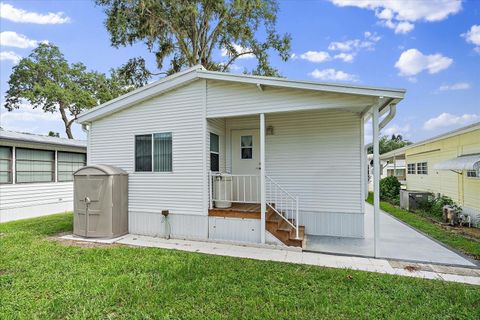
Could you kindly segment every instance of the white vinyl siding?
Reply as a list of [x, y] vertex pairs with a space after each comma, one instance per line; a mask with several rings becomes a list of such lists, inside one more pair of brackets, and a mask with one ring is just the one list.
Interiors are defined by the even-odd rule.
[[[99, 120], [92, 123], [89, 137], [91, 157], [88, 164], [107, 164], [119, 167], [129, 172], [129, 209], [131, 221], [135, 224], [136, 232], [143, 233], [147, 229], [148, 219], [161, 220], [161, 210], [169, 210], [171, 214], [198, 215], [206, 215], [204, 204], [204, 163], [204, 136], [205, 122], [202, 99], [204, 92], [205, 84], [201, 81], [197, 81], [184, 86]], [[135, 135], [170, 132], [172, 136], [172, 172], [135, 172]], [[172, 229], [179, 230], [177, 234], [182, 234], [181, 229], [188, 226], [172, 225]], [[185, 223], [190, 219], [178, 219], [179, 223]], [[191, 228], [201, 228], [198, 224]], [[142, 232], [142, 225], [146, 225]]]
[[63, 182], [53, 183], [33, 183], [11, 184], [0, 185], [0, 222], [3, 222], [63, 212], [73, 210], [73, 182]]
[[264, 113], [274, 112], [307, 110], [341, 108], [351, 109], [353, 111], [361, 111], [365, 108], [375, 103], [375, 98], [366, 96], [331, 93], [326, 93], [293, 89], [273, 87], [265, 87], [262, 92], [254, 84], [245, 84], [208, 80], [207, 101], [207, 117], [233, 116]]
[[[307, 233], [320, 233], [330, 235], [339, 235], [357, 237], [363, 236], [363, 217], [361, 173], [361, 159], [362, 155], [359, 136], [361, 131], [360, 115], [354, 113], [331, 110], [320, 110], [316, 111], [298, 112], [266, 115], [266, 125], [274, 128], [274, 135], [266, 135], [266, 173], [270, 176], [289, 192], [300, 197], [300, 211], [304, 213], [303, 221], [307, 227]], [[226, 118], [226, 126], [227, 140], [230, 141], [231, 130], [240, 129], [254, 129], [259, 127], [259, 116], [251, 116], [250, 117]], [[227, 143], [227, 171], [231, 171], [231, 146]], [[312, 231], [313, 224], [318, 227]]]

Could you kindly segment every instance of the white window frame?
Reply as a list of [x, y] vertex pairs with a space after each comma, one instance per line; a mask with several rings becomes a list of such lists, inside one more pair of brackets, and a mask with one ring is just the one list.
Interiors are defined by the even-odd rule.
[[[240, 160], [246, 160], [248, 161], [253, 160], [254, 152], [254, 135], [240, 135]], [[242, 137], [247, 137], [250, 136], [252, 141], [252, 146], [244, 147], [242, 145]], [[248, 159], [249, 158], [243, 158], [242, 155], [242, 150], [247, 148], [252, 149], [252, 154], [251, 152], [252, 157]]]
[[[218, 157], [218, 171], [212, 171], [211, 168], [211, 155], [210, 158], [210, 171], [215, 172], [220, 172], [220, 135], [217, 135], [219, 134], [213, 132], [209, 132], [209, 150], [210, 154], [216, 154]], [[212, 135], [214, 135], [218, 137], [218, 152], [216, 151], [212, 151], [211, 148], [211, 139]]]
[[14, 156], [15, 148], [11, 146], [1, 146], [10, 149], [10, 158], [1, 158], [0, 160], [3, 160], [8, 162], [8, 167], [7, 171], [1, 171], [3, 172], [7, 172], [8, 176], [8, 182], [0, 182], [0, 184], [13, 184], [14, 182], [13, 166], [14, 160]]
[[416, 164], [417, 170], [417, 174], [420, 175], [428, 175], [428, 163], [426, 162], [419, 162]]
[[[480, 175], [479, 172], [480, 170], [476, 171], [478, 170], [466, 170], [466, 172], [465, 176], [470, 179], [480, 179]], [[474, 176], [469, 176], [469, 173], [472, 172], [476, 175]]]
[[[58, 178], [60, 176], [59, 173], [63, 173], [68, 172], [70, 171], [60, 171], [59, 169], [59, 165], [62, 163], [70, 163], [83, 164], [83, 166], [85, 166], [87, 161], [87, 155], [84, 153], [80, 152], [62, 151], [58, 151], [57, 149], [56, 156], [56, 175], [57, 177], [56, 182], [69, 182], [73, 181], [73, 171], [72, 174], [72, 179], [70, 180], [66, 180]], [[60, 153], [64, 153], [83, 154], [85, 157], [85, 161], [83, 162], [77, 162], [63, 161], [59, 161], [58, 158], [59, 158], [58, 155]]]
[[[174, 135], [172, 131], [163, 131], [165, 132], [146, 133], [142, 133], [134, 134], [133, 138], [134, 150], [134, 165], [133, 169], [136, 174], [148, 174], [152, 173], [159, 174], [170, 174], [174, 172], [173, 151], [173, 145]], [[157, 134], [168, 134], [166, 133], [170, 134], [171, 138], [172, 152], [171, 158], [172, 162], [171, 169], [170, 171], [155, 171], [154, 168], [155, 168], [154, 161], [154, 135]], [[151, 171], [137, 171], [136, 168], [136, 137], [139, 136], [143, 136], [145, 135], [151, 135]]]
[[[43, 149], [36, 148], [20, 147], [16, 147], [15, 150], [15, 184], [19, 184], [42, 183], [56, 183], [56, 174], [57, 167], [56, 158], [56, 154], [55, 150]], [[40, 172], [51, 172], [52, 176], [52, 180], [50, 181], [35, 181], [19, 182], [18, 179], [18, 173], [21, 172], [38, 172], [36, 171], [22, 171], [24, 170], [19, 171], [18, 168], [18, 162], [20, 161], [43, 162], [47, 162], [51, 163], [51, 166], [52, 170], [50, 171], [37, 171]], [[22, 159], [18, 159], [17, 154], [18, 150], [23, 150], [21, 149], [26, 150], [41, 151], [45, 151], [53, 153], [53, 160], [36, 160]]]
[[416, 174], [416, 163], [408, 163], [407, 166], [407, 174]]

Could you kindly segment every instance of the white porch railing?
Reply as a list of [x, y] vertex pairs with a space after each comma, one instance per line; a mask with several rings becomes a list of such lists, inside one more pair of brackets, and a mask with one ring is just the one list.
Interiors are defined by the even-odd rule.
[[210, 177], [209, 181], [210, 189], [210, 208], [213, 208], [214, 202], [252, 203], [250, 204], [260, 203], [261, 200], [260, 195], [260, 175], [247, 175], [233, 174], [210, 172]]
[[299, 200], [298, 196], [294, 196], [286, 190], [278, 183], [268, 176], [266, 176], [266, 198], [267, 206], [269, 207], [282, 217], [287, 223], [295, 229], [296, 234], [296, 238], [299, 239]]
[[[249, 203], [253, 204], [262, 202], [260, 194], [261, 190], [260, 175], [245, 175], [209, 172], [209, 205], [211, 210], [215, 205], [227, 202], [238, 203]], [[276, 212], [279, 216], [295, 229], [297, 240], [299, 237], [299, 198], [291, 194], [269, 176], [265, 176], [265, 183], [266, 205]]]

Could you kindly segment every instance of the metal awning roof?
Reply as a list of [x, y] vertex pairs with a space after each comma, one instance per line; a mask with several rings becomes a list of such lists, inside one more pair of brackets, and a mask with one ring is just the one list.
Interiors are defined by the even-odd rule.
[[441, 170], [480, 170], [480, 154], [475, 154], [471, 155], [466, 155], [457, 157], [434, 165], [434, 169]]

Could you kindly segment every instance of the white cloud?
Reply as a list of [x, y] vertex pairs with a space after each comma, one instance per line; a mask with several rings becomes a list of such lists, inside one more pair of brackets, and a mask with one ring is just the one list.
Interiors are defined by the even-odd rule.
[[395, 30], [395, 33], [407, 33], [414, 29], [412, 22], [419, 21], [431, 22], [444, 20], [450, 15], [457, 13], [462, 9], [462, 0], [329, 0], [334, 4], [341, 7], [350, 6], [366, 9], [374, 11], [381, 24]]
[[409, 134], [411, 129], [410, 123], [403, 126], [400, 126], [396, 124], [393, 124], [388, 126], [382, 131], [382, 133], [380, 134], [390, 136], [394, 134], [397, 135], [401, 135], [408, 138], [411, 135]]
[[[25, 36], [26, 35], [15, 33], [17, 32], [11, 31], [4, 31], [0, 33], [0, 45], [5, 46], [15, 47], [18, 48], [22, 48], [22, 49], [34, 47], [38, 45], [39, 41], [30, 39]], [[43, 41], [41, 42], [45, 42], [47, 41]]]
[[308, 51], [300, 55], [300, 58], [311, 62], [318, 63], [324, 62], [330, 60], [331, 58], [329, 53], [324, 51]]
[[460, 83], [456, 83], [449, 85], [444, 85], [440, 86], [438, 90], [440, 91], [444, 91], [461, 90], [467, 90], [471, 88], [471, 86], [469, 83], [463, 82], [458, 82]]
[[[250, 51], [252, 50], [249, 48], [242, 47], [241, 45], [233, 44], [232, 45], [232, 46], [237, 53], [244, 53]], [[253, 58], [256, 56], [252, 53], [247, 53], [238, 57], [238, 59], [248, 59]], [[221, 51], [221, 55], [225, 57], [228, 56], [230, 56], [226, 48], [223, 48]]]
[[438, 128], [451, 126], [458, 125], [456, 126], [462, 125], [466, 125], [480, 120], [480, 115], [476, 114], [471, 114], [455, 115], [448, 113], [443, 113], [438, 116], [430, 119], [425, 122], [423, 126], [424, 130], [433, 130]]
[[425, 55], [417, 49], [408, 49], [401, 54], [398, 60], [395, 64], [395, 67], [400, 70], [400, 75], [409, 77], [414, 76], [423, 71], [426, 70], [431, 74], [437, 73], [449, 67], [453, 63], [453, 59], [444, 56], [438, 53], [437, 54]]
[[345, 53], [343, 52], [334, 56], [335, 59], [339, 59], [344, 61], [345, 62], [353, 62], [354, 58], [354, 54], [349, 53]]
[[70, 18], [62, 12], [58, 12], [54, 13], [50, 12], [46, 14], [31, 12], [21, 9], [15, 7], [9, 4], [1, 2], [0, 5], [0, 16], [1, 18], [15, 22], [24, 23], [47, 24], [62, 24], [70, 22]]
[[0, 61], [10, 61], [14, 64], [16, 64], [21, 60], [21, 56], [12, 51], [1, 51], [0, 54]]
[[308, 74], [311, 76], [316, 79], [330, 81], [357, 81], [357, 76], [355, 75], [349, 74], [345, 72], [331, 68], [327, 69], [321, 70], [316, 69], [310, 73]]
[[405, 21], [398, 23], [395, 27], [395, 33], [398, 34], [405, 34], [413, 30], [414, 28], [414, 24]]
[[[24, 123], [25, 130], [29, 131], [28, 130], [30, 126], [34, 123], [41, 121], [62, 121], [58, 113], [45, 112], [40, 108], [33, 108], [30, 104], [26, 103], [22, 103], [19, 109], [16, 109], [10, 112], [6, 111], [6, 109], [3, 110], [0, 116], [2, 127], [8, 128], [14, 126], [19, 127], [20, 124]], [[3, 102], [2, 107], [3, 109]]]
[[467, 42], [472, 44], [476, 46], [475, 47], [474, 50], [478, 53], [480, 54], [480, 25], [472, 25], [472, 26], [469, 31], [463, 34], [461, 34], [462, 38], [463, 36]]

